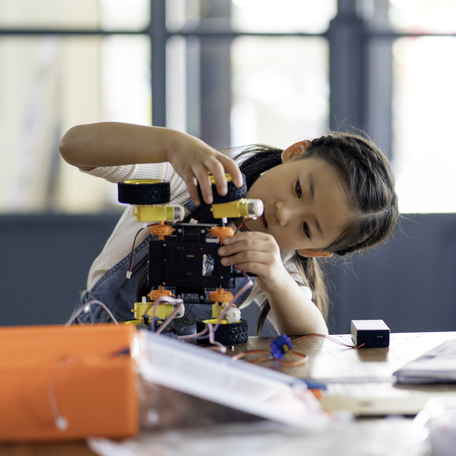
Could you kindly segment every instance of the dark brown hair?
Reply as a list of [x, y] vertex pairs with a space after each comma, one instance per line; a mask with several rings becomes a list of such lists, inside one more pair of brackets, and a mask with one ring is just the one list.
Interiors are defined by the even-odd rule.
[[[327, 135], [313, 140], [310, 146], [296, 159], [304, 159], [314, 157], [325, 161], [336, 171], [345, 189], [350, 207], [356, 215], [347, 223], [338, 238], [323, 250], [342, 256], [355, 251], [361, 251], [377, 246], [386, 240], [392, 232], [399, 218], [398, 202], [394, 187], [394, 176], [387, 158], [370, 139], [354, 133], [331, 132]], [[296, 253], [295, 262], [305, 284], [312, 290], [313, 300], [326, 320], [328, 316], [329, 301], [327, 289], [318, 258], [302, 257]], [[248, 188], [264, 171], [282, 163], [281, 156], [282, 150], [259, 145], [248, 149], [239, 156], [254, 154], [239, 166], [247, 178]], [[260, 333], [270, 309], [270, 304], [266, 301], [261, 307], [256, 333]]]

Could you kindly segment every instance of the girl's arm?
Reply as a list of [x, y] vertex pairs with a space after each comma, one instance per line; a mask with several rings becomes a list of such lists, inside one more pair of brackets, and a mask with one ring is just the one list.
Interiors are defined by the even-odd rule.
[[287, 271], [284, 269], [280, 286], [275, 291], [267, 292], [269, 302], [276, 316], [280, 330], [288, 335], [320, 334], [327, 335], [328, 331], [325, 321], [321, 313], [314, 303], [310, 300], [308, 296], [299, 286]]
[[144, 126], [114, 122], [102, 122], [72, 127], [62, 138], [59, 147], [62, 157], [70, 164], [85, 170], [89, 170], [95, 167], [112, 166], [131, 164], [169, 162], [184, 181], [195, 204], [200, 204], [197, 187], [199, 181], [204, 201], [208, 204], [212, 204], [212, 192], [209, 174], [213, 174], [215, 179], [218, 193], [224, 195], [227, 191], [227, 184], [225, 176], [225, 171], [231, 174], [235, 186], [242, 186], [242, 177], [237, 164], [230, 158], [212, 148], [194, 136], [175, 130], [158, 127]]
[[299, 286], [285, 268], [282, 262], [279, 248], [274, 238], [268, 234], [256, 232], [242, 232], [223, 240], [224, 245], [219, 250], [219, 255], [226, 257], [221, 260], [224, 265], [236, 265], [237, 269], [255, 274], [260, 288], [267, 293], [268, 300], [276, 316], [280, 331], [290, 336], [316, 333], [328, 335], [327, 326], [320, 311]]

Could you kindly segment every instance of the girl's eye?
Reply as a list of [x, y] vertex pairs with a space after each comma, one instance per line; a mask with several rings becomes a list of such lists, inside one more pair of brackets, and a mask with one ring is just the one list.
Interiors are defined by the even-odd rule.
[[301, 186], [299, 180], [296, 183], [295, 190], [298, 197], [301, 198], [302, 195], [302, 191]]
[[303, 224], [303, 230], [306, 236], [310, 239], [310, 232], [308, 224], [305, 221]]

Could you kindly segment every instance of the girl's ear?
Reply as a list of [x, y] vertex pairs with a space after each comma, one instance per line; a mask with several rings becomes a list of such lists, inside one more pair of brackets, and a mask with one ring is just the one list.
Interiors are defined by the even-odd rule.
[[284, 163], [291, 159], [296, 157], [303, 153], [311, 144], [311, 141], [307, 140], [303, 140], [303, 141], [298, 142], [290, 146], [282, 152], [282, 162]]
[[307, 257], [332, 257], [333, 253], [332, 252], [322, 251], [318, 249], [299, 249], [301, 250], [297, 250], [297, 252], [300, 256]]

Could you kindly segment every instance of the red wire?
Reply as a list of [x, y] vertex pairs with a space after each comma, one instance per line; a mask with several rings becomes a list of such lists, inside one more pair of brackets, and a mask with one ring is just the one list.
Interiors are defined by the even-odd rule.
[[235, 234], [237, 234], [240, 230], [243, 225], [248, 221], [252, 219], [250, 218], [245, 218], [247, 219], [243, 219], [243, 220], [239, 226], [238, 226]]
[[[267, 359], [271, 359], [276, 361], [284, 365], [289, 366], [296, 366], [304, 364], [308, 361], [308, 355], [297, 352], [294, 350], [290, 350], [287, 352], [299, 357], [303, 358], [297, 361], [286, 361], [282, 359], [272, 356], [271, 352], [267, 350], [250, 350], [237, 354], [231, 358], [235, 361], [240, 359], [249, 354], [262, 353], [268, 354], [268, 356], [264, 356], [248, 362], [255, 364], [259, 363]], [[350, 348], [350, 349], [359, 348], [365, 345], [365, 343], [356, 346], [343, 343], [337, 339], [330, 336], [314, 333], [316, 334], [309, 334], [298, 337], [295, 339], [293, 339], [293, 343], [307, 337], [321, 337], [329, 340], [337, 344]]]
[[[142, 227], [144, 228], [139, 229], [134, 238], [131, 252], [131, 256], [130, 260], [129, 271], [127, 271], [131, 274], [133, 266], [134, 252], [136, 242], [137, 238], [141, 231], [142, 231], [146, 228]], [[157, 223], [153, 223], [148, 225], [147, 224], [147, 228], [155, 224]]]
[[141, 228], [136, 234], [134, 238], [134, 239], [131, 252], [131, 256], [130, 260], [129, 271], [127, 272], [131, 273], [132, 271], [134, 254], [134, 250], [137, 238], [140, 232], [144, 230], [144, 228]]
[[234, 361], [238, 360], [249, 354], [262, 353], [266, 354], [269, 356], [264, 356], [248, 362], [253, 364], [257, 364], [265, 360], [274, 360], [284, 365], [289, 366], [297, 366], [306, 363], [309, 357], [305, 354], [302, 354], [293, 350], [291, 350], [288, 352], [300, 357], [303, 358], [297, 361], [286, 361], [282, 359], [275, 357], [271, 355], [270, 351], [266, 350], [250, 350], [238, 354], [232, 357]]
[[333, 342], [334, 343], [350, 348], [354, 349], [355, 348], [359, 348], [365, 345], [365, 343], [356, 346], [354, 345], [350, 345], [342, 342], [337, 339], [327, 335], [319, 334], [315, 333], [313, 334], [309, 334], [297, 337], [298, 338], [293, 339], [293, 343], [304, 338], [309, 337], [321, 337], [329, 340]]

